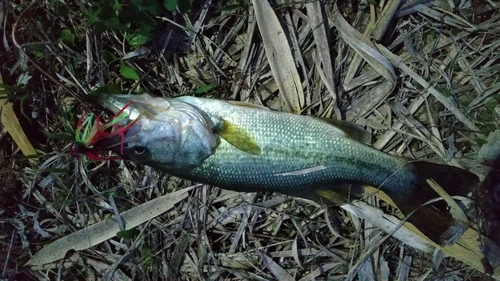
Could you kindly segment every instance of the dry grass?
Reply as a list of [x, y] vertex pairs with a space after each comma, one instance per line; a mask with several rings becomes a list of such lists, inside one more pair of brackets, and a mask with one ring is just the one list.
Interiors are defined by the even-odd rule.
[[[34, 268], [22, 267], [44, 245], [100, 222], [109, 221], [112, 216], [192, 184], [146, 167], [120, 162], [90, 163], [71, 157], [68, 152], [77, 118], [83, 111], [100, 110], [84, 100], [91, 92], [119, 90], [138, 93], [146, 90], [158, 95], [173, 96], [192, 94], [214, 98], [244, 100], [281, 110], [317, 116], [341, 118], [361, 124], [374, 135], [373, 145], [386, 152], [462, 166], [480, 173], [476, 156], [489, 134], [500, 127], [500, 77], [499, 58], [500, 14], [492, 1], [437, 1], [431, 6], [422, 1], [400, 5], [399, 1], [383, 1], [374, 5], [352, 2], [285, 2], [274, 5], [272, 10], [261, 7], [265, 14], [274, 11], [284, 32], [280, 41], [263, 32], [253, 5], [244, 1], [194, 1], [188, 11], [150, 14], [152, 30], [136, 32], [145, 15], [119, 20], [131, 23], [127, 28], [113, 26], [109, 18], [105, 28], [89, 21], [94, 12], [107, 5], [86, 1], [18, 1], [1, 2], [0, 22], [2, 26], [2, 77], [15, 111], [4, 124], [18, 120], [27, 137], [27, 143], [36, 149], [38, 157], [28, 162], [5, 129], [0, 135], [0, 279], [33, 280], [201, 280], [342, 280], [346, 278], [364, 280], [483, 280], [487, 276], [455, 259], [428, 254], [405, 245], [343, 208], [328, 208], [306, 200], [267, 193], [248, 194], [231, 192], [208, 186], [197, 186], [157, 217], [94, 246], [77, 246], [85, 250], [67, 252], [63, 260]], [[288, 53], [297, 68], [279, 71]], [[382, 202], [369, 197], [368, 202], [389, 212], [393, 209]], [[152, 42], [134, 45], [143, 33], [152, 34]], [[122, 220], [116, 220], [117, 229], [127, 229]], [[140, 79], [125, 71], [132, 67]], [[269, 57], [272, 44], [277, 52]]]

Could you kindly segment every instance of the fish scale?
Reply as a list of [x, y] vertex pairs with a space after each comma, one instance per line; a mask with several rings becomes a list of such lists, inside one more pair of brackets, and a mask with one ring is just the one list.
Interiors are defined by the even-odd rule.
[[365, 185], [373, 186], [386, 193], [405, 215], [412, 215], [407, 219], [436, 243], [452, 244], [461, 234], [453, 219], [439, 204], [427, 205], [428, 201], [440, 197], [426, 181], [433, 178], [451, 196], [468, 196], [478, 183], [478, 177], [470, 172], [459, 168], [422, 161], [413, 161], [381, 152], [357, 140], [363, 133], [354, 124], [334, 120], [326, 121], [318, 118], [274, 111], [251, 104], [193, 97], [181, 97], [173, 99], [142, 95], [107, 95], [100, 98], [104, 104], [116, 113], [128, 104], [125, 112], [130, 112], [130, 121], [138, 119], [125, 134], [123, 154], [114, 149], [123, 158], [148, 165], [185, 179], [243, 192], [274, 191], [324, 202], [328, 200], [338, 205], [361, 196]]
[[[236, 186], [247, 191], [255, 190], [256, 186], [262, 191], [276, 191], [285, 192], [291, 189], [301, 190], [320, 185], [326, 186], [350, 183], [367, 184], [377, 187], [384, 185], [395, 190], [401, 185], [402, 177], [407, 181], [414, 175], [405, 169], [406, 160], [388, 155], [363, 144], [346, 137], [344, 132], [321, 120], [316, 118], [249, 107], [229, 107], [225, 101], [184, 97], [179, 100], [192, 104], [208, 114], [215, 123], [222, 121], [238, 124], [247, 129], [248, 133], [255, 138], [262, 150], [261, 155], [251, 155], [222, 140], [215, 153], [204, 161], [202, 165], [184, 176], [197, 181], [201, 181], [225, 188]], [[283, 173], [298, 171], [323, 165], [325, 169], [301, 175], [277, 176]], [[361, 164], [357, 159], [364, 159]]]

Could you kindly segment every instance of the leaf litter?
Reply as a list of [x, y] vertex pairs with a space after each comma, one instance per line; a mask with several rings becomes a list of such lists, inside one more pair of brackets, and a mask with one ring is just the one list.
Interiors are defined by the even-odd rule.
[[[11, 71], [2, 74], [6, 85], [13, 86], [29, 72], [31, 77], [26, 87], [8, 92], [20, 120], [23, 112], [47, 112], [27, 121], [37, 130], [27, 130], [22, 119], [27, 142], [43, 153], [40, 165], [18, 157], [17, 146], [4, 132], [0, 132], [2, 171], [5, 175], [0, 196], [3, 205], [0, 209], [0, 248], [7, 260], [0, 262], [3, 279], [12, 276], [40, 279], [163, 279], [300, 280], [391, 279], [404, 280], [441, 278], [471, 280], [485, 277], [481, 250], [488, 242], [486, 238], [478, 242], [476, 221], [455, 245], [443, 247], [433, 244], [401, 221], [404, 217], [380, 193], [370, 192], [365, 200], [330, 209], [307, 200], [266, 193], [244, 194], [206, 186], [185, 190], [189, 183], [143, 166], [120, 162], [85, 162], [70, 158], [68, 136], [87, 106], [79, 96], [71, 94], [114, 90], [137, 93], [147, 90], [160, 95], [172, 96], [195, 94], [213, 98], [244, 100], [276, 109], [354, 121], [372, 133], [375, 147], [391, 153], [463, 166], [486, 177], [487, 171], [476, 159], [477, 153], [500, 122], [497, 59], [499, 17], [495, 3], [486, 0], [472, 5], [466, 0], [458, 7], [449, 0], [423, 6], [391, 0], [365, 4], [352, 2], [279, 2], [270, 6], [268, 1], [234, 2], [193, 1], [190, 12], [177, 10], [153, 17], [164, 27], [141, 51], [126, 43], [124, 30], [110, 28], [99, 33], [87, 21], [95, 3], [83, 1], [52, 6], [40, 1], [1, 4], [7, 13], [2, 12], [5, 64]], [[183, 193], [156, 213], [137, 211], [158, 199], [174, 196], [176, 191]], [[103, 223], [112, 225], [103, 237], [88, 233], [92, 239], [74, 240], [76, 236]], [[60, 15], [55, 25], [66, 33], [62, 40], [48, 25], [55, 13]], [[40, 258], [51, 246], [60, 249], [44, 261]], [[26, 15], [35, 10], [48, 12], [37, 15], [37, 23]], [[58, 241], [69, 241], [69, 248], [59, 248]], [[54, 137], [36, 135], [35, 131], [49, 132]], [[20, 269], [27, 261], [39, 266]], [[131, 74], [123, 75], [123, 64]]]

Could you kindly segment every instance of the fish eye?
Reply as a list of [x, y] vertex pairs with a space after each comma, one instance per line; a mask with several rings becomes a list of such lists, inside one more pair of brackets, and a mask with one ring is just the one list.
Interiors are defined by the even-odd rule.
[[139, 155], [141, 155], [145, 153], [146, 152], [146, 148], [142, 146], [137, 146], [135, 147], [134, 148], [134, 154]]
[[143, 146], [134, 146], [132, 149], [132, 158], [133, 160], [138, 162], [142, 162], [148, 159], [149, 155], [149, 149]]

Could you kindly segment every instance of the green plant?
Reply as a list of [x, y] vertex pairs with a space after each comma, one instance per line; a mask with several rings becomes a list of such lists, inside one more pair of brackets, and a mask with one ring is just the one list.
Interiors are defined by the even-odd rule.
[[[128, 44], [132, 46], [139, 46], [149, 42], [161, 27], [162, 21], [159, 17], [163, 16], [177, 9], [182, 13], [188, 12], [192, 4], [192, 0], [185, 1], [171, 0], [107, 0], [100, 3], [94, 7], [98, 7], [88, 15], [87, 25], [93, 28], [95, 32], [101, 33], [107, 30], [113, 30], [126, 32], [125, 38]], [[63, 38], [67, 37], [66, 33]]]

